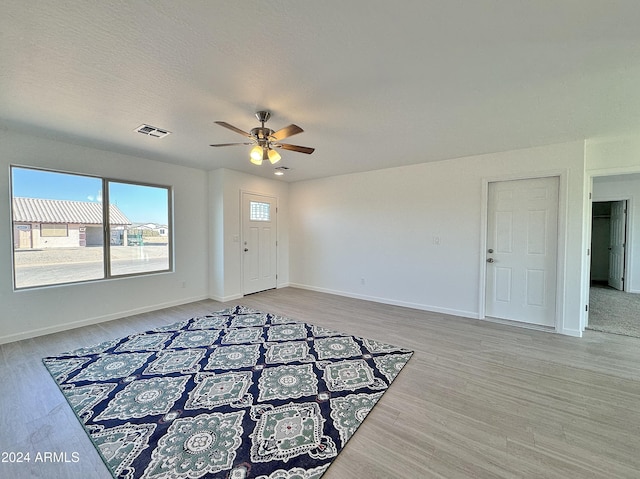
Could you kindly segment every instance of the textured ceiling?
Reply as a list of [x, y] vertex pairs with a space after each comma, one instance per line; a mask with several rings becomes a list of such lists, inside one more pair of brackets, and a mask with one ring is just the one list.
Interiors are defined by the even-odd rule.
[[[0, 120], [6, 127], [109, 150], [208, 170], [225, 167], [273, 178], [273, 166], [251, 166], [247, 147], [210, 148], [208, 144], [242, 141], [242, 137], [213, 123], [220, 119], [247, 131], [258, 124], [253, 113], [258, 109], [271, 109], [272, 117], [266, 125], [275, 130], [294, 122], [306, 131], [287, 141], [317, 148], [311, 156], [283, 150], [281, 165], [292, 168], [283, 179], [292, 181], [617, 134], [640, 131], [640, 1], [542, 0], [527, 2], [509, 0], [375, 1], [246, 1], [238, 2], [174, 0], [107, 2], [103, 0], [49, 1], [4, 0], [0, 15]], [[144, 122], [174, 133], [160, 140], [132, 131]]]

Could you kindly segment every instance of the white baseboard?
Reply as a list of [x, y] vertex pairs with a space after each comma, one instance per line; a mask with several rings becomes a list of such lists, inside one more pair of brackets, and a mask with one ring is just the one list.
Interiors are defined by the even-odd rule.
[[243, 294], [236, 294], [234, 295], [224, 296], [220, 296], [210, 295], [209, 298], [210, 299], [221, 302], [225, 302], [234, 301], [243, 298]]
[[113, 320], [175, 306], [208, 299], [207, 296], [196, 296], [198, 297], [185, 298], [175, 301], [151, 305], [110, 314], [49, 326], [11, 334], [0, 337], [0, 344], [3, 344], [59, 332]]
[[[226, 296], [222, 296], [210, 295], [209, 298], [216, 301], [223, 302], [235, 301], [244, 297], [244, 295], [240, 293]], [[277, 284], [276, 289], [279, 289], [291, 286], [289, 282], [281, 283]]]
[[[351, 293], [312, 286], [296, 283], [290, 283], [289, 286], [296, 288], [348, 297], [356, 299], [360, 299], [379, 303], [392, 305], [427, 311], [474, 319], [481, 319], [479, 313], [475, 312], [439, 307], [431, 305], [394, 300], [394, 299], [376, 297]], [[529, 328], [543, 330], [554, 333], [575, 337], [582, 337], [582, 332], [579, 330], [560, 328], [556, 330], [552, 330], [545, 328]], [[488, 318], [482, 318], [483, 320]]]
[[410, 308], [420, 310], [445, 314], [474, 319], [479, 319], [479, 314], [475, 312], [445, 308], [418, 303], [400, 301], [392, 299], [358, 294], [322, 288], [296, 283], [289, 283], [290, 287], [337, 295], [347, 297], [375, 302], [385, 304]]
[[557, 332], [564, 335], [581, 338], [583, 334], [581, 330], [570, 329], [560, 328]]

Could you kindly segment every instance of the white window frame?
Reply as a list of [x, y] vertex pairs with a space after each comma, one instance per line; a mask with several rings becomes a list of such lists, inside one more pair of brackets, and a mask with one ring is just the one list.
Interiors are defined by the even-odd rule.
[[[173, 222], [173, 186], [155, 184], [101, 176], [20, 165], [10, 165], [10, 213], [12, 245], [15, 245], [14, 231], [13, 192], [13, 169], [34, 170], [45, 172], [77, 176], [101, 180], [103, 197], [102, 206], [103, 256], [102, 260], [103, 272], [103, 277], [94, 279], [82, 279], [75, 281], [24, 286], [16, 286], [16, 270], [15, 247], [12, 247], [12, 265], [13, 291], [61, 286], [66, 285], [110, 280], [135, 276], [169, 273], [174, 271]], [[168, 232], [167, 236], [168, 258], [168, 267], [164, 269], [121, 274], [111, 274], [111, 247], [109, 219], [109, 187], [110, 183], [116, 183], [166, 189], [167, 193]], [[67, 229], [68, 236], [68, 225], [64, 225]]]

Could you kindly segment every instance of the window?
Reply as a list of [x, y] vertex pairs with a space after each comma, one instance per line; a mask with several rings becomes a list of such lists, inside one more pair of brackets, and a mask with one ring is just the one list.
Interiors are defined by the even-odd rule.
[[[110, 264], [111, 275], [119, 275], [169, 270], [169, 246], [167, 233], [169, 192], [168, 188], [110, 181], [108, 185], [109, 189], [109, 200], [111, 207], [115, 207], [110, 218], [110, 229], [112, 238], [122, 232], [122, 240], [118, 247], [111, 247]], [[112, 217], [116, 212], [116, 208], [131, 215], [138, 220], [125, 229]], [[126, 235], [126, 246], [124, 239]]]
[[270, 204], [268, 203], [250, 201], [250, 221], [270, 221]]
[[40, 233], [42, 237], [68, 237], [68, 225], [64, 224], [46, 224], [42, 223], [40, 229], [41, 233]]
[[166, 186], [151, 185], [45, 170], [11, 166], [11, 177], [13, 237], [13, 261], [14, 283], [16, 289], [86, 281], [167, 271], [172, 270], [171, 235], [171, 188]]

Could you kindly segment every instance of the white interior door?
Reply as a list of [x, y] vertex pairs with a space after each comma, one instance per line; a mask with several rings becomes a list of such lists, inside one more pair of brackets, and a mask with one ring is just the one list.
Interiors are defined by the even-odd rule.
[[546, 326], [555, 326], [558, 224], [559, 177], [540, 178], [489, 183], [486, 268], [485, 316]]
[[276, 198], [248, 193], [242, 193], [242, 253], [243, 279], [243, 294], [249, 294], [270, 289], [277, 288], [277, 262], [276, 209], [277, 203]]
[[611, 205], [610, 230], [609, 255], [609, 264], [608, 285], [618, 290], [624, 290], [624, 274], [625, 252], [626, 220], [626, 201], [613, 201]]

